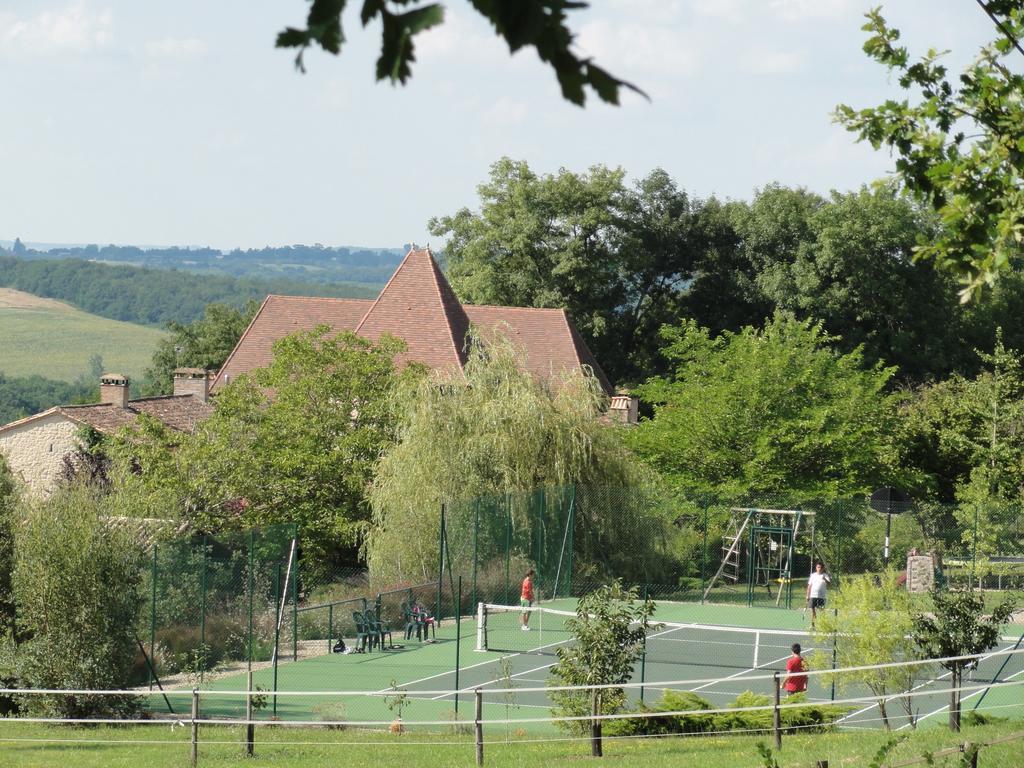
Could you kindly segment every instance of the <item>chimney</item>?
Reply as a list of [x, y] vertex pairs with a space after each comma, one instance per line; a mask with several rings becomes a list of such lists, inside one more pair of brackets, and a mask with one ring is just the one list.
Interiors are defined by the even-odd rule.
[[106, 373], [101, 375], [100, 380], [100, 402], [113, 405], [120, 408], [127, 408], [129, 396], [129, 382], [128, 378], [120, 374], [112, 373]]
[[638, 423], [638, 398], [629, 394], [628, 391], [618, 391], [611, 399], [609, 410], [609, 414], [613, 420], [629, 425], [633, 425]]
[[215, 373], [199, 368], [179, 368], [174, 371], [174, 383], [173, 392], [174, 396], [185, 395], [190, 395], [203, 402], [208, 402], [210, 383]]

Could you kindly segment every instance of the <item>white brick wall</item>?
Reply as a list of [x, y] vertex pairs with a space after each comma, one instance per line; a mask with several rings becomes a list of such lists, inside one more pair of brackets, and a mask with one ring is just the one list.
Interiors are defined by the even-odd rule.
[[47, 495], [58, 481], [63, 456], [74, 449], [77, 424], [57, 412], [8, 428], [0, 433], [0, 449], [14, 474], [24, 482], [33, 495]]

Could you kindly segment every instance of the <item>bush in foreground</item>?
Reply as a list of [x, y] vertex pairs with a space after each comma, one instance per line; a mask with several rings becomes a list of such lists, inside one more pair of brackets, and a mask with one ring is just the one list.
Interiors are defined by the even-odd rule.
[[[58, 490], [50, 499], [26, 505], [15, 538], [15, 560], [12, 582], [15, 603], [17, 639], [16, 664], [21, 687], [63, 689], [113, 689], [126, 687], [130, 681], [137, 643], [134, 629], [140, 606], [140, 547], [123, 531], [105, 527], [101, 517], [103, 498], [85, 486]], [[21, 704], [29, 713], [47, 716], [86, 717], [130, 709], [131, 701], [120, 697], [82, 696], [26, 696]]]

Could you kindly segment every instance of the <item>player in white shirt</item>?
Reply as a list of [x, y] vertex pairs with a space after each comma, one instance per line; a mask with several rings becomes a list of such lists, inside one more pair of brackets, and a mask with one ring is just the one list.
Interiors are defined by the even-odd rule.
[[811, 573], [808, 581], [806, 598], [808, 605], [811, 609], [813, 627], [815, 622], [817, 609], [824, 607], [827, 595], [827, 587], [831, 582], [831, 578], [825, 571], [823, 563], [819, 562], [815, 566], [815, 570]]

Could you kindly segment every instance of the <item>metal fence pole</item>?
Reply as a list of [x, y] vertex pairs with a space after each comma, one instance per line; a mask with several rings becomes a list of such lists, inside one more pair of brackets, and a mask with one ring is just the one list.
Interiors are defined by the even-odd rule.
[[506, 524], [505, 547], [505, 591], [504, 604], [508, 605], [510, 601], [510, 562], [511, 540], [511, 527], [512, 523], [511, 516], [511, 512], [508, 494], [505, 494], [505, 520]]
[[781, 716], [780, 705], [780, 672], [773, 672], [774, 694], [773, 721], [773, 726], [775, 745], [775, 750], [781, 750], [782, 746]]
[[474, 517], [473, 540], [472, 587], [472, 604], [476, 605], [478, 600], [477, 591], [478, 557], [479, 519], [479, 498], [473, 499]]
[[574, 559], [574, 536], [576, 512], [576, 486], [574, 483], [571, 488], [568, 529], [568, 569], [567, 573], [568, 581], [568, 590], [566, 596], [571, 598], [572, 594], [572, 590]]
[[442, 615], [442, 592], [443, 586], [444, 564], [445, 526], [445, 506], [442, 502], [441, 508], [439, 529], [438, 534], [438, 550], [439, 554], [438, 563], [438, 575], [436, 605], [435, 616], [439, 621]]
[[199, 710], [199, 689], [193, 689], [192, 694], [191, 723], [190, 763], [193, 767], [197, 765], [198, 757], [199, 723], [198, 724]]
[[709, 516], [709, 504], [706, 498], [703, 501], [703, 525], [701, 555], [701, 603], [705, 603], [705, 594], [707, 587], [706, 581], [707, 571], [706, 567], [707, 563], [707, 559]]
[[254, 606], [255, 576], [254, 572], [255, 568], [254, 547], [254, 533], [251, 529], [249, 533], [248, 562], [248, 576], [247, 580], [248, 600], [248, 626], [247, 630], [248, 642], [247, 654], [248, 660], [248, 664], [247, 668], [251, 670], [253, 658], [253, 612]]
[[456, 617], [456, 638], [455, 661], [455, 691], [454, 710], [457, 716], [459, 705], [459, 697], [458, 692], [459, 688], [460, 666], [461, 630], [461, 608], [462, 586], [462, 575], [458, 577]]
[[293, 661], [297, 661], [298, 621], [298, 580], [299, 568], [297, 542], [297, 531], [295, 529], [293, 539], [295, 543], [294, 552], [292, 559], [291, 588], [292, 596], [292, 635]]
[[153, 669], [155, 667], [156, 661], [154, 653], [155, 649], [156, 615], [157, 593], [158, 565], [157, 554], [158, 556], [158, 547], [154, 543], [153, 552], [151, 578], [151, 600], [150, 633], [150, 645], [149, 656], [151, 664], [149, 675], [149, 689], [152, 690], [155, 675]]
[[975, 505], [974, 514], [972, 540], [971, 571], [971, 580], [970, 588], [974, 590], [974, 585], [976, 573], [977, 555], [978, 524], [979, 518], [980, 502]]
[[328, 627], [327, 650], [328, 654], [332, 652], [333, 630], [333, 603], [328, 606]]
[[[643, 641], [641, 661], [640, 678], [641, 685], [640, 688], [640, 700], [642, 704], [644, 702], [645, 688], [644, 690], [645, 676], [646, 654], [646, 632]], [[649, 590], [648, 586], [645, 583], [643, 593], [643, 600], [645, 604], [647, 603]]]
[[[278, 666], [280, 631], [280, 622], [275, 618], [275, 629], [272, 674], [273, 701], [272, 706], [273, 713], [276, 717], [277, 711], [277, 700]], [[278, 562], [275, 573], [275, 608], [281, 605], [281, 564]]]
[[205, 534], [202, 539], [201, 604], [200, 629], [200, 644], [202, 656], [202, 665], [200, 669], [200, 682], [204, 679], [206, 664], [207, 649], [206, 638], [206, 619], [207, 597], [207, 537]]
[[245, 753], [248, 757], [252, 757], [254, 753], [254, 746], [255, 724], [253, 720], [253, 703], [252, 699], [253, 683], [253, 673], [251, 669], [247, 673], [247, 681], [246, 710], [245, 714], [246, 722], [246, 732]]
[[476, 751], [476, 765], [481, 767], [484, 763], [483, 719], [482, 713], [483, 703], [482, 692], [479, 687], [474, 690], [475, 700], [474, 725], [475, 729]]

